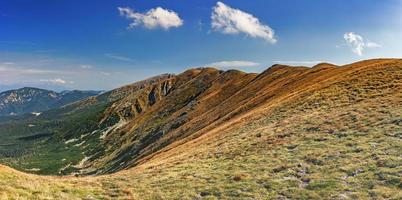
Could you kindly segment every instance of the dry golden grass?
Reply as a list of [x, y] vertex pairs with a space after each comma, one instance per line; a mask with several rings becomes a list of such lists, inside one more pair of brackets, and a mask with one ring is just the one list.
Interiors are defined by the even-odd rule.
[[[161, 150], [143, 157], [137, 166], [114, 174], [94, 177], [47, 177], [24, 174], [6, 167], [0, 167], [0, 198], [7, 199], [401, 199], [402, 143], [402, 60], [374, 60], [341, 67], [321, 65], [311, 69], [278, 66], [265, 72], [254, 79], [252, 84], [239, 91], [234, 98], [220, 99], [227, 106], [239, 108], [193, 133], [191, 137], [180, 138]], [[205, 109], [203, 113], [192, 119], [194, 124], [222, 112], [225, 107], [215, 107], [212, 111]], [[207, 92], [204, 100], [213, 104], [218, 88]], [[241, 114], [234, 115], [239, 110]]]

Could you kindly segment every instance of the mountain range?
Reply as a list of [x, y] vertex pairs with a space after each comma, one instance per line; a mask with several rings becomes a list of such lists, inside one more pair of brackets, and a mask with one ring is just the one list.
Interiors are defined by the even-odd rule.
[[14, 90], [10, 90], [0, 93], [0, 116], [11, 116], [29, 113], [34, 113], [37, 115], [41, 112], [52, 109], [61, 107], [66, 105], [89, 97], [98, 95], [101, 92], [95, 91], [80, 91], [78, 90], [58, 92], [42, 89], [26, 87]]
[[[402, 149], [402, 59], [375, 59], [339, 66], [327, 63], [321, 63], [313, 67], [275, 65], [258, 74], [232, 70], [224, 71], [213, 68], [194, 68], [179, 74], [165, 74], [73, 102], [58, 104], [36, 116], [26, 115], [15, 118], [0, 120], [0, 163], [8, 166], [0, 166], [0, 198], [53, 199], [318, 199], [324, 197], [328, 199], [400, 199], [402, 160], [400, 156]], [[53, 93], [43, 93], [47, 100]], [[32, 112], [20, 109], [16, 111]], [[15, 112], [8, 110], [4, 113]]]

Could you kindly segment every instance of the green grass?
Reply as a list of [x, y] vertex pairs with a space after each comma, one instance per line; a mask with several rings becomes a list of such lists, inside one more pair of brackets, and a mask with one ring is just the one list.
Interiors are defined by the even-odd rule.
[[[400, 176], [402, 169], [402, 159], [400, 155], [402, 151], [402, 128], [401, 124], [402, 108], [400, 84], [394, 83], [400, 79], [393, 77], [381, 79], [360, 73], [362, 78], [358, 81], [346, 76], [344, 81], [336, 82], [316, 91], [306, 92], [295, 101], [287, 101], [260, 112], [255, 112], [236, 123], [230, 124], [227, 128], [208, 131], [198, 138], [161, 153], [144, 163], [127, 170], [103, 176], [77, 178], [71, 177], [46, 177], [22, 174], [14, 171], [0, 169], [0, 198], [5, 197], [28, 199], [187, 199], [402, 199], [402, 184]], [[51, 147], [47, 144], [45, 148], [28, 157], [30, 161], [65, 157], [78, 162], [83, 156], [82, 152], [93, 154], [78, 148], [52, 154], [52, 150], [57, 150], [57, 145]], [[68, 132], [57, 132], [55, 140], [76, 138], [84, 132], [90, 131], [93, 127], [75, 126], [75, 122], [85, 119], [85, 114], [63, 127], [70, 128]], [[97, 151], [102, 151], [97, 135], [86, 140]], [[391, 75], [398, 76], [397, 71]], [[71, 147], [76, 143], [65, 145]]]
[[[72, 179], [49, 178], [38, 183], [42, 189], [33, 189], [27, 186], [17, 189], [25, 184], [15, 180], [25, 176], [7, 174], [8, 178], [0, 177], [0, 183], [8, 185], [7, 180], [15, 184], [12, 191], [9, 187], [5, 193], [27, 198], [56, 198], [64, 196], [73, 199], [87, 199], [91, 197], [101, 199], [112, 199], [116, 198], [127, 199], [252, 199], [396, 199], [402, 198], [400, 173], [402, 162], [399, 154], [402, 150], [401, 140], [397, 139], [402, 131], [400, 126], [395, 126], [395, 122], [402, 114], [402, 110], [395, 108], [388, 104], [385, 97], [382, 98], [345, 106], [340, 110], [336, 108], [328, 109], [324, 112], [304, 106], [290, 106], [282, 114], [260, 116], [259, 120], [226, 130], [217, 135], [207, 143], [201, 143], [190, 151], [177, 150], [181, 153], [163, 160], [155, 160], [130, 170], [107, 176]], [[28, 176], [29, 182], [41, 178]], [[346, 120], [358, 117], [361, 121]], [[377, 119], [373, 124], [372, 118]]]
[[[102, 104], [95, 105], [78, 110], [71, 110], [68, 108], [57, 113], [50, 113], [41, 118], [35, 118], [29, 117], [18, 120], [11, 120], [0, 123], [0, 163], [6, 164], [19, 170], [37, 174], [50, 175], [59, 175], [73, 172], [77, 170], [71, 167], [62, 173], [59, 173], [61, 169], [69, 164], [72, 166], [80, 162], [85, 156], [86, 149], [98, 149], [98, 151], [102, 151], [101, 145], [99, 141], [99, 134], [94, 134], [82, 139], [81, 135], [90, 133], [99, 128], [98, 124], [102, 113], [107, 105]], [[68, 144], [64, 142], [77, 137], [80, 141]], [[73, 146], [85, 141], [81, 147]]]

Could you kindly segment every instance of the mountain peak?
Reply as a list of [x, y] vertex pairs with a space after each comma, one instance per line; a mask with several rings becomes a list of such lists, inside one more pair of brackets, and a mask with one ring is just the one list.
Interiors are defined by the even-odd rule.
[[318, 69], [325, 68], [334, 68], [339, 66], [336, 65], [331, 63], [323, 62], [318, 64], [317, 64], [312, 67], [313, 68], [317, 68], [315, 69], [320, 68]]
[[7, 91], [0, 93], [0, 116], [17, 115], [26, 113], [39, 112], [45, 111], [54, 108], [61, 107], [65, 105], [88, 97], [98, 95], [100, 92], [92, 91], [81, 91], [77, 90], [73, 91], [57, 93], [58, 92], [38, 88], [30, 87], [24, 87], [19, 89]]

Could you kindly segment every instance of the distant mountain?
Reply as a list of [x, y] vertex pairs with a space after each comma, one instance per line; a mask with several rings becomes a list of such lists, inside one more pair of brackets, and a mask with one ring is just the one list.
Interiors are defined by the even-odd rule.
[[93, 96], [97, 95], [101, 92], [95, 91], [78, 91], [78, 90], [58, 92], [42, 89], [26, 87], [19, 89], [15, 90], [11, 90], [0, 93], [0, 116], [4, 116], [17, 115], [28, 113], [39, 113], [50, 109], [62, 107], [62, 106]]
[[16, 90], [22, 88], [28, 87], [33, 88], [38, 88], [53, 91], [59, 92], [69, 90], [73, 90], [70, 88], [68, 88], [62, 85], [56, 85], [43, 82], [37, 83], [39, 82], [25, 82], [21, 83], [9, 84], [4, 84], [0, 83], [0, 93], [11, 90]]

